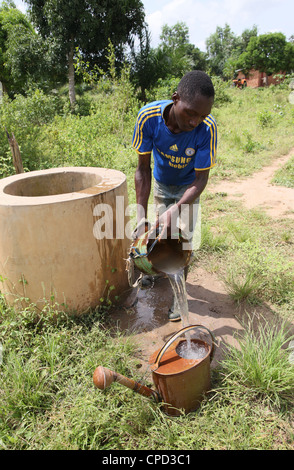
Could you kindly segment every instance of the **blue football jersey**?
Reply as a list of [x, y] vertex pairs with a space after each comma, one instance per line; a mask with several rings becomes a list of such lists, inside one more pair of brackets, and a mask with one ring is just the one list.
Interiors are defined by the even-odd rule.
[[154, 164], [154, 176], [157, 181], [167, 185], [178, 185], [189, 184], [193, 182], [195, 178], [195, 170], [211, 169], [216, 163], [217, 137], [217, 126], [213, 117], [209, 114], [205, 120], [192, 131], [173, 134], [166, 125], [163, 117], [164, 109], [173, 102], [169, 100], [151, 102], [140, 109], [138, 115], [133, 136], [132, 147], [140, 154], [145, 154], [153, 152]]

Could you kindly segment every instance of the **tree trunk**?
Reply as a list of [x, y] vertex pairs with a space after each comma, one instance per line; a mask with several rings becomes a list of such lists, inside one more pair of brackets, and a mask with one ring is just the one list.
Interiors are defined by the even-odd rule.
[[8, 95], [8, 89], [5, 83], [6, 82], [2, 82], [2, 91], [4, 96], [4, 94]]
[[73, 39], [70, 44], [70, 48], [68, 62], [68, 67], [69, 87], [69, 96], [71, 108], [74, 108], [76, 102], [75, 87], [74, 65], [73, 63], [74, 49]]

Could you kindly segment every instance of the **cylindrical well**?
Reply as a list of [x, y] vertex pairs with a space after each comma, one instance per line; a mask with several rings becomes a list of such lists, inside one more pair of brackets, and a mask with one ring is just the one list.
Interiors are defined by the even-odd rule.
[[129, 246], [129, 241], [124, 230], [126, 222], [125, 212], [128, 202], [126, 176], [122, 173], [112, 169], [67, 167], [48, 170], [36, 171], [5, 178], [0, 182], [0, 273], [4, 280], [1, 284], [1, 290], [9, 304], [13, 304], [16, 298], [25, 297], [41, 308], [45, 300], [57, 302], [61, 309], [68, 309], [81, 313], [90, 307], [96, 307], [100, 302], [100, 298], [108, 295], [110, 286], [114, 286], [110, 292], [114, 295], [121, 295], [128, 287], [125, 263]]

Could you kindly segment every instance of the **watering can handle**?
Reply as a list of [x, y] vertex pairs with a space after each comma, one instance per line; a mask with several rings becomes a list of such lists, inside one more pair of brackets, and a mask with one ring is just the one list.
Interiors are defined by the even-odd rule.
[[196, 328], [203, 328], [208, 331], [211, 337], [212, 341], [212, 347], [210, 355], [210, 361], [212, 361], [214, 355], [215, 349], [215, 344], [216, 340], [214, 335], [213, 334], [209, 329], [202, 325], [191, 325], [186, 327], [185, 327], [172, 335], [171, 337], [165, 344], [158, 353], [155, 361], [154, 362], [154, 366], [153, 370], [156, 370], [159, 366], [160, 361], [163, 355], [166, 351], [177, 338], [178, 338], [184, 333]]

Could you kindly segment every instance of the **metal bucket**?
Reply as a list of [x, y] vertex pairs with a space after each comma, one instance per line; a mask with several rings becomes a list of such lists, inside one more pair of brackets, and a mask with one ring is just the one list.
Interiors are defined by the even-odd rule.
[[[164, 411], [169, 415], [176, 416], [180, 415], [182, 409], [186, 413], [196, 410], [199, 406], [205, 394], [210, 388], [210, 362], [212, 361], [214, 353], [214, 337], [210, 330], [201, 325], [193, 325], [184, 328], [174, 334], [164, 346], [150, 357], [149, 361], [152, 372], [153, 381], [160, 396], [163, 403]], [[211, 345], [199, 339], [190, 339], [194, 343], [205, 348], [206, 352], [205, 356], [200, 359], [186, 359], [180, 356], [177, 351], [179, 346], [185, 339], [180, 340], [179, 337], [195, 328], [204, 328], [210, 334], [212, 341]]]
[[179, 270], [179, 269], [188, 265], [191, 257], [191, 249], [184, 249], [183, 245], [188, 242], [179, 234], [174, 234], [170, 237], [161, 240], [161, 233], [156, 233], [153, 228], [135, 240], [130, 249], [129, 256], [129, 261], [132, 261], [137, 268], [143, 273], [149, 275], [155, 275], [162, 272], [166, 273]]

